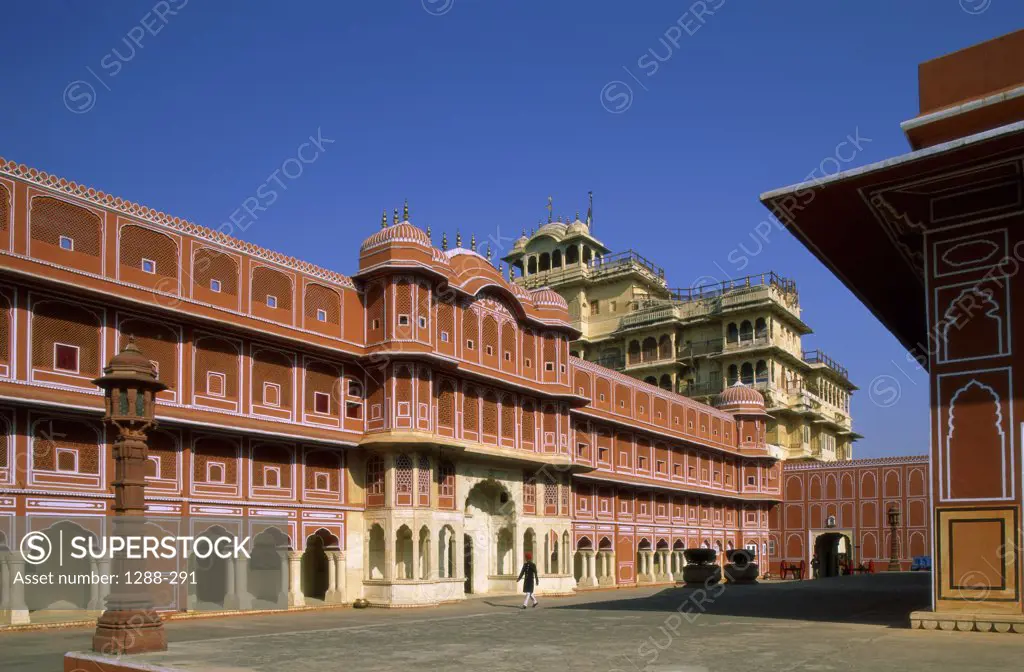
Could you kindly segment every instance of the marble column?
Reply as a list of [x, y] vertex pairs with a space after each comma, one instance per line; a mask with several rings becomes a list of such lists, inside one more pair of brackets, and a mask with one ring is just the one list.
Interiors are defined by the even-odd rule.
[[587, 554], [587, 558], [589, 567], [588, 576], [596, 582], [597, 577], [595, 564], [596, 556], [595, 551], [591, 551]]
[[651, 568], [652, 552], [648, 550], [639, 552], [637, 575], [637, 581], [640, 583], [650, 583], [653, 581], [653, 577], [651, 573]]
[[335, 554], [337, 600], [338, 604], [346, 602], [348, 593], [347, 588], [347, 580], [346, 555], [342, 550]]
[[594, 566], [593, 562], [594, 550], [584, 550], [579, 552], [581, 553], [581, 576], [577, 583], [578, 587], [593, 587], [597, 585], [596, 579], [594, 576]]
[[[100, 600], [99, 590], [100, 586], [99, 582], [91, 582], [89, 588], [90, 596], [86, 609], [92, 611], [99, 610], [103, 610], [104, 604]], [[98, 559], [90, 557], [89, 561], [90, 565], [90, 574], [94, 576], [99, 576]]]
[[287, 602], [289, 607], [301, 607], [305, 606], [304, 596], [301, 586], [301, 560], [303, 553], [296, 551], [288, 551], [289, 584], [288, 597]]
[[614, 576], [612, 571], [613, 561], [613, 555], [611, 551], [601, 551], [599, 554], [599, 558], [601, 565], [601, 575], [598, 579], [598, 584], [604, 586], [614, 585]]
[[326, 554], [327, 558], [328, 580], [328, 585], [324, 600], [325, 603], [330, 604], [341, 602], [338, 596], [337, 583], [337, 556], [341, 554], [336, 551], [328, 551]]
[[24, 559], [19, 551], [8, 553], [6, 561], [8, 581], [7, 587], [8, 597], [7, 604], [1, 622], [7, 625], [30, 624], [29, 611], [25, 603], [24, 592], [24, 584], [13, 579], [20, 573], [24, 574]]
[[280, 587], [277, 602], [277, 606], [283, 609], [289, 607], [289, 589], [290, 585], [289, 572], [289, 558], [287, 549], [279, 549], [278, 552], [280, 560]]
[[239, 609], [239, 604], [238, 595], [236, 591], [236, 568], [234, 559], [224, 560], [226, 567], [226, 592], [223, 602], [223, 608], [231, 610], [235, 610]]

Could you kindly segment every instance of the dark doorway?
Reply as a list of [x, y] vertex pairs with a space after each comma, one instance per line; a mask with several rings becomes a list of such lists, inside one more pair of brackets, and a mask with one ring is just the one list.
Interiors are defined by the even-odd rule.
[[[852, 548], [849, 538], [839, 533], [828, 533], [818, 536], [815, 542], [815, 554], [819, 561], [819, 578], [825, 578], [839, 576], [850, 567], [849, 549]], [[844, 551], [840, 552], [840, 543], [844, 539]]]
[[464, 535], [464, 577], [465, 575], [464, 592], [469, 595], [473, 592], [472, 588], [473, 582], [473, 543], [470, 535]]

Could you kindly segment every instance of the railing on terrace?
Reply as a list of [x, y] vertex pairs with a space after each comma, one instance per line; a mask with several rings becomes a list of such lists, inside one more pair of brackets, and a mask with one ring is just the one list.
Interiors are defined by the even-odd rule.
[[786, 278], [773, 272], [750, 275], [717, 283], [707, 284], [686, 288], [670, 289], [671, 296], [674, 300], [682, 302], [702, 300], [720, 297], [733, 293], [739, 293], [755, 288], [767, 286], [775, 287], [784, 293], [792, 295], [794, 302], [798, 302], [798, 294], [795, 281]]
[[681, 394], [691, 397], [700, 396], [707, 396], [720, 393], [723, 389], [723, 385], [721, 381], [704, 381], [696, 382], [684, 381], [681, 390]]
[[755, 336], [749, 336], [745, 338], [741, 337], [736, 341], [731, 342], [727, 341], [724, 347], [728, 350], [733, 350], [742, 348], [766, 345], [770, 344], [770, 337], [766, 334]]
[[823, 364], [845, 378], [849, 380], [848, 370], [838, 362], [819, 350], [803, 351], [803, 357], [804, 361], [810, 364]]
[[585, 276], [595, 278], [618, 271], [634, 268], [642, 268], [660, 279], [664, 284], [665, 274], [664, 269], [632, 250], [594, 258], [586, 262], [571, 262], [558, 267], [535, 271], [520, 277], [519, 281], [527, 286], [554, 285], [564, 280]]
[[678, 353], [679, 357], [690, 357], [722, 353], [724, 348], [724, 342], [722, 338], [693, 342], [688, 342], [678, 346]]
[[594, 363], [609, 369], [620, 370], [625, 367], [625, 358], [621, 356], [607, 356], [594, 359]]

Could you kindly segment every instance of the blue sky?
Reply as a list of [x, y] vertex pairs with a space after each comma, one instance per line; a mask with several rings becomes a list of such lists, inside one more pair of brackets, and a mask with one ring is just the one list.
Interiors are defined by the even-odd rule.
[[612, 250], [635, 249], [664, 266], [672, 286], [772, 270], [797, 280], [805, 319], [814, 329], [804, 348], [821, 348], [846, 365], [860, 388], [853, 401], [858, 457], [928, 452], [927, 378], [876, 320], [788, 233], [767, 227], [759, 193], [819, 174], [870, 163], [908, 150], [898, 123], [917, 114], [917, 63], [1023, 27], [1024, 3], [1014, 0], [874, 0], [776, 3], [708, 0], [704, 3], [519, 0], [431, 0], [279, 3], [262, 0], [107, 2], [54, 0], [11, 4], [0, 27], [8, 65], [0, 71], [0, 155], [214, 228], [226, 223], [240, 237], [347, 274], [355, 271], [358, 243], [377, 228], [382, 208], [393, 209], [408, 197], [415, 223], [453, 237], [455, 229], [503, 244], [543, 218], [548, 195], [562, 216], [586, 210], [587, 190], [595, 192], [595, 232]]

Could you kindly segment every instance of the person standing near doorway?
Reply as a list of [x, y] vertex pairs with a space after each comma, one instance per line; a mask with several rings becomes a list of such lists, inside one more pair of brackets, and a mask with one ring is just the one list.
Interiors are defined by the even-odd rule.
[[820, 563], [818, 555], [814, 555], [811, 562], [812, 570], [812, 575], [814, 579], [819, 579], [819, 573]]
[[538, 603], [537, 599], [534, 595], [535, 586], [539, 585], [539, 578], [536, 565], [532, 561], [532, 554], [528, 552], [525, 555], [525, 561], [516, 581], [523, 580], [523, 592], [527, 595], [521, 609], [526, 609], [530, 601], [533, 600], [532, 607], [536, 607]]

